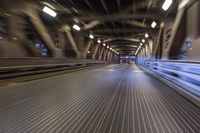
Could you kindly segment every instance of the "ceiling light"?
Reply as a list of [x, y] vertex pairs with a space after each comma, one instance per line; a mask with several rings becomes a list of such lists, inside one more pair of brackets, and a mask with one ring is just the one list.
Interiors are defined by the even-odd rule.
[[112, 50], [111, 46], [110, 49], [111, 50]]
[[148, 33], [146, 33], [145, 36], [147, 39], [149, 37]]
[[73, 27], [75, 30], [80, 31], [81, 28], [77, 25], [75, 24], [74, 23]]
[[90, 39], [94, 39], [94, 37], [91, 33], [89, 36]]
[[106, 47], [109, 48], [109, 46]]
[[152, 28], [155, 28], [157, 24], [154, 20], [151, 25]]
[[100, 43], [101, 43], [101, 40], [99, 38], [97, 42]]
[[55, 11], [50, 8], [46, 6], [43, 8], [43, 11], [53, 17], [56, 17], [57, 15], [57, 13]]
[[144, 44], [140, 43], [140, 47], [141, 46]]
[[145, 41], [146, 40], [142, 39], [142, 42], [145, 43]]
[[165, 0], [165, 1], [162, 6], [162, 8], [164, 11], [168, 10], [171, 5], [173, 1], [174, 0]]
[[88, 51], [88, 55], [90, 52], [91, 51]]
[[103, 44], [104, 48], [106, 45], [104, 42]]

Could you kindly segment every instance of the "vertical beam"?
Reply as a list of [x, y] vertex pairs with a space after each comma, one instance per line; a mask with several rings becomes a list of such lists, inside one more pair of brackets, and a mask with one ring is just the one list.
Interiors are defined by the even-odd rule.
[[29, 56], [31, 55], [30, 48], [28, 44], [30, 44], [30, 43], [26, 38], [26, 37], [23, 25], [22, 24], [24, 20], [23, 19], [21, 16], [15, 13], [13, 13], [12, 16], [7, 17], [8, 19], [8, 29], [9, 35], [7, 39], [10, 40], [4, 43], [8, 43], [6, 45], [2, 45], [1, 49], [4, 51], [2, 53], [1, 52], [2, 56], [9, 57], [13, 57], [11, 56], [18, 57], [24, 57]]
[[155, 59], [157, 51], [160, 44], [161, 44], [162, 39], [161, 36], [162, 38], [162, 33], [164, 25], [164, 23], [161, 23], [158, 36], [157, 41], [156, 40], [155, 45], [153, 53], [153, 56]]
[[82, 50], [78, 52], [80, 52], [80, 57], [78, 58], [85, 58], [83, 59], [87, 58], [87, 54], [93, 42], [91, 39], [90, 42], [89, 40], [85, 48], [84, 47], [83, 45], [82, 48], [81, 46]]
[[65, 49], [66, 41], [66, 39], [64, 33], [62, 31], [58, 31], [58, 42], [57, 43], [59, 44], [57, 44], [59, 48], [64, 49]]
[[96, 45], [94, 49], [94, 52], [92, 56], [92, 59], [96, 59], [96, 55], [99, 47], [99, 45]]
[[107, 57], [106, 56], [106, 61], [109, 61], [111, 52], [112, 51], [108, 50]]
[[109, 59], [109, 61], [112, 61], [113, 57], [113, 52], [111, 51]]
[[91, 46], [93, 42], [94, 41], [90, 40], [87, 45], [84, 52], [87, 53]]
[[200, 61], [200, 51], [199, 53], [200, 47], [200, 24], [199, 26], [200, 22], [200, 14], [199, 16], [200, 10], [200, 1], [196, 1], [187, 11], [187, 35], [185, 36], [189, 37], [186, 39], [189, 40], [191, 43], [190, 48], [184, 49], [183, 48], [184, 52], [187, 54], [187, 58], [184, 54], [184, 57], [190, 60]]
[[106, 61], [107, 53], [108, 53], [108, 49], [107, 48], [104, 52], [103, 60]]
[[178, 33], [177, 32], [179, 28], [180, 30], [180, 24], [183, 22], [181, 22], [185, 12], [185, 8], [183, 9], [178, 10], [174, 23], [172, 29], [172, 34], [171, 34], [169, 42], [168, 47], [167, 46], [164, 50], [163, 48], [163, 59], [168, 59], [170, 55], [170, 51], [172, 47], [172, 45], [176, 45], [175, 40], [177, 34], [180, 34]]
[[102, 60], [103, 54], [104, 50], [105, 52], [105, 47], [102, 47], [100, 51], [99, 58], [97, 59]]
[[52, 54], [52, 56], [57, 57], [62, 57], [64, 56], [63, 51], [57, 48], [56, 47], [51, 37], [48, 32], [48, 31], [43, 23], [40, 19], [38, 14], [39, 14], [38, 10], [37, 10], [33, 7], [30, 5], [27, 11], [27, 15], [29, 16], [31, 22], [34, 26], [40, 35], [43, 40], [46, 44], [49, 49], [51, 50]]
[[71, 33], [70, 27], [66, 25], [67, 26], [63, 26], [63, 29], [66, 33], [67, 37], [69, 40], [73, 50], [75, 51], [77, 57], [81, 56], [80, 55], [80, 53], [77, 46], [75, 41]]
[[76, 57], [79, 58], [87, 58], [87, 53], [91, 46], [93, 42], [92, 40], [88, 41], [87, 45], [86, 46], [85, 48], [84, 41], [84, 34], [82, 33], [77, 34], [76, 39], [76, 41], [75, 41], [73, 36], [72, 35], [70, 27], [68, 25], [64, 25], [66, 26], [63, 26], [63, 29], [66, 33], [67, 37], [69, 40], [72, 47], [76, 54]]

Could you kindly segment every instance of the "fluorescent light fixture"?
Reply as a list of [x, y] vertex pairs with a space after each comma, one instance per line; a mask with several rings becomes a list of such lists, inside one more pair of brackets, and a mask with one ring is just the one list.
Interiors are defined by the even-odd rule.
[[141, 46], [144, 44], [140, 43], [140, 47]]
[[109, 46], [106, 47], [109, 49]]
[[57, 13], [53, 10], [50, 8], [46, 6], [43, 8], [43, 10], [44, 12], [53, 17], [56, 17], [57, 15]]
[[94, 37], [91, 33], [89, 36], [90, 39], [94, 39]]
[[80, 31], [81, 28], [77, 25], [75, 24], [74, 23], [73, 27], [75, 30]]
[[165, 0], [165, 1], [162, 6], [162, 8], [164, 11], [168, 10], [171, 5], [173, 1], [174, 0]]
[[146, 40], [142, 39], [142, 42], [145, 43], [145, 41]]
[[152, 28], [155, 28], [157, 24], [154, 20], [151, 25]]
[[106, 45], [104, 42], [103, 44], [104, 48]]
[[101, 40], [99, 38], [97, 42], [100, 43], [101, 43]]
[[149, 37], [148, 33], [146, 33], [145, 36], [147, 39]]

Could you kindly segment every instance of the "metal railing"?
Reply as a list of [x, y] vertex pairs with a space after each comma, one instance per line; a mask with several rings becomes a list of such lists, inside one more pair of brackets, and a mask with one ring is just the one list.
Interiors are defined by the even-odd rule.
[[110, 62], [95, 60], [85, 59], [67, 58], [0, 58], [0, 79], [5, 78], [27, 75], [31, 74], [48, 72], [64, 70], [69, 69], [73, 69], [86, 67], [98, 65], [103, 64], [110, 63]]
[[138, 61], [138, 64], [152, 71], [158, 75], [159, 75], [173, 83], [179, 86], [188, 92], [197, 97], [200, 98], [200, 62], [185, 61], [177, 60], [179, 61], [173, 60], [155, 60], [153, 61], [148, 60], [144, 61]]

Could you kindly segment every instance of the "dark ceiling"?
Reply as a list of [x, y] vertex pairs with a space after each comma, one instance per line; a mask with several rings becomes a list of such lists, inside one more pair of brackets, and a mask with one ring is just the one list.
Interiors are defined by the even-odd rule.
[[[165, 11], [162, 10], [162, 5], [165, 0], [33, 0], [40, 4], [41, 8], [45, 5], [49, 5], [53, 6], [58, 15], [57, 19], [64, 24], [74, 25], [72, 24], [76, 23], [83, 28], [86, 34], [87, 35], [91, 33], [98, 39], [106, 40], [110, 39], [115, 41], [106, 42], [106, 44], [116, 48], [122, 54], [134, 54], [138, 47], [131, 47], [134, 46], [139, 46], [140, 41], [130, 41], [130, 39], [134, 39], [141, 40], [144, 38], [144, 34], [147, 33], [150, 35], [150, 38], [158, 33], [160, 23], [167, 17], [173, 17], [176, 15], [177, 7], [179, 0], [173, 0], [173, 3], [169, 10]], [[157, 23], [157, 27], [153, 29], [150, 24], [154, 21], [158, 22]]]

